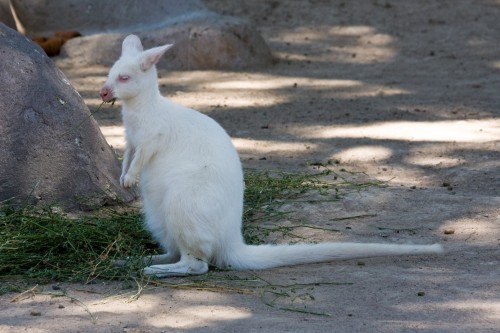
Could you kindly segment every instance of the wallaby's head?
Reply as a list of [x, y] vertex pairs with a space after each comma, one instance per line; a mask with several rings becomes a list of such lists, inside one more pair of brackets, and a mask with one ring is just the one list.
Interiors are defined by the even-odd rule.
[[155, 65], [161, 57], [172, 45], [170, 44], [149, 49], [144, 50], [140, 40], [136, 35], [129, 35], [124, 40], [122, 44], [122, 52], [121, 56], [115, 64], [111, 68], [106, 82], [100, 91], [100, 96], [104, 102], [109, 102], [115, 99], [130, 100], [151, 89], [157, 89], [157, 75]]

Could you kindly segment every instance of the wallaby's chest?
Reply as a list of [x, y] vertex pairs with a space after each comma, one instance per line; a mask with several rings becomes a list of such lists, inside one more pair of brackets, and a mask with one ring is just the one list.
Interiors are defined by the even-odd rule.
[[126, 133], [126, 138], [129, 142], [135, 146], [143, 145], [151, 141], [159, 138], [165, 136], [166, 129], [163, 125], [161, 121], [151, 116], [138, 115], [131, 112], [123, 111], [123, 120]]

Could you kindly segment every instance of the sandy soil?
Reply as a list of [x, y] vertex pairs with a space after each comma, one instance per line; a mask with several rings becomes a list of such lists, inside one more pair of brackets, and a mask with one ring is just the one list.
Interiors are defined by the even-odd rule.
[[[278, 299], [274, 307], [266, 305], [257, 293], [246, 294], [160, 288], [145, 290], [139, 299], [127, 303], [128, 297], [109, 298], [119, 285], [62, 285], [71, 297], [52, 298], [52, 286], [43, 286], [44, 293], [0, 296], [0, 332], [388, 332], [497, 332], [500, 326], [500, 151], [499, 89], [500, 81], [500, 0], [397, 0], [222, 1], [206, 0], [210, 8], [222, 13], [244, 16], [257, 25], [276, 56], [277, 63], [267, 68], [236, 72], [161, 72], [162, 91], [174, 100], [204, 112], [219, 121], [233, 137], [245, 167], [309, 170], [319, 163], [340, 161], [338, 168], [366, 173], [370, 179], [386, 181], [388, 186], [370, 188], [333, 203], [295, 204], [298, 220], [342, 230], [336, 233], [302, 231], [310, 239], [425, 243], [442, 242], [447, 250], [446, 256], [371, 259], [273, 269], [254, 274], [274, 285], [309, 284], [291, 289], [276, 288], [292, 295]], [[97, 91], [106, 78], [106, 68], [63, 69], [93, 110], [99, 105]], [[119, 152], [124, 143], [117, 106], [105, 108], [94, 114], [108, 140]], [[294, 307], [307, 313], [284, 311], [279, 307]], [[314, 312], [332, 315], [318, 316]]]

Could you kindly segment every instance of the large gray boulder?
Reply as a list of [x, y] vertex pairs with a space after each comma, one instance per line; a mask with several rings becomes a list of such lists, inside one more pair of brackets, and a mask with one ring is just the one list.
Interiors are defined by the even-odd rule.
[[169, 50], [168, 56], [159, 63], [159, 68], [182, 69], [235, 69], [262, 66], [272, 63], [271, 51], [258, 32], [245, 20], [234, 17], [222, 16], [208, 10], [200, 0], [109, 0], [105, 1], [83, 0], [11, 0], [23, 31], [30, 37], [37, 35], [49, 36], [55, 32], [71, 30], [80, 32], [84, 37], [69, 40], [62, 48], [61, 56], [69, 66], [105, 65], [110, 66], [120, 54], [121, 42], [127, 34], [134, 33], [140, 36], [146, 47], [169, 43], [174, 43], [175, 47]]
[[42, 49], [17, 32], [0, 23], [0, 81], [2, 85], [0, 92], [0, 180], [0, 202], [39, 204], [55, 204], [67, 209], [90, 209], [99, 207], [105, 204], [132, 200], [133, 196], [119, 187], [120, 167], [115, 155], [103, 136], [80, 95], [70, 84], [64, 75], [45, 54]]

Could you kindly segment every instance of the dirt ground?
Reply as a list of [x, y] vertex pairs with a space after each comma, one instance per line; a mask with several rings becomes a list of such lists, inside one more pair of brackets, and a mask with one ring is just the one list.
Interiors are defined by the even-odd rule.
[[[205, 0], [209, 7], [218, 12], [246, 17], [258, 27], [276, 57], [276, 63], [266, 68], [234, 72], [228, 71], [160, 72], [162, 92], [177, 102], [196, 108], [219, 121], [234, 139], [245, 167], [304, 171], [313, 169], [316, 164], [339, 160], [338, 168], [365, 173], [369, 179], [386, 181], [386, 187], [372, 187], [334, 203], [294, 204], [299, 220], [340, 230], [334, 234], [320, 230], [303, 232], [310, 240], [336, 240], [426, 243], [440, 242], [446, 247], [446, 255], [434, 256], [368, 259], [274, 269], [252, 273], [273, 285], [290, 286], [271, 289], [286, 294], [270, 306], [264, 302], [271, 293], [261, 295], [163, 288], [146, 289], [138, 299], [128, 303], [129, 297], [108, 297], [118, 286], [62, 284], [70, 297], [51, 298], [52, 286], [42, 286], [45, 293], [0, 296], [0, 332], [471, 332], [498, 332], [500, 328], [500, 117], [500, 0], [363, 0], [255, 1]], [[106, 68], [62, 68], [93, 110], [100, 104], [97, 91], [105, 79]], [[116, 104], [94, 114], [108, 140], [119, 152], [123, 147], [123, 133]], [[304, 311], [285, 311], [278, 308], [291, 307]]]

